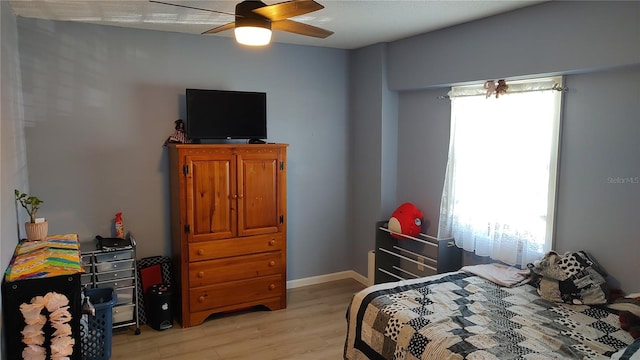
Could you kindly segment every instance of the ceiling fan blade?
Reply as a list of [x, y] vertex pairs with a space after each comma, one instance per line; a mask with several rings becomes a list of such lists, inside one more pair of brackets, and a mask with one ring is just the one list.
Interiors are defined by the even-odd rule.
[[235, 16], [235, 14], [231, 13], [214, 10], [208, 9], [189, 6], [180, 4], [164, 2], [160, 1], [153, 0], [149, 0], [149, 2], [154, 3], [173, 6], [185, 8], [189, 9], [206, 11], [210, 12]]
[[324, 8], [324, 6], [312, 0], [294, 0], [261, 7], [252, 11], [273, 21], [278, 21], [320, 10]]
[[227, 30], [235, 28], [235, 24], [233, 21], [232, 23], [228, 23], [206, 31], [201, 34], [212, 34]]
[[325, 38], [333, 34], [333, 32], [328, 30], [298, 22], [290, 20], [281, 20], [272, 22], [272, 29], [280, 30], [298, 34], [308, 36], [319, 38]]

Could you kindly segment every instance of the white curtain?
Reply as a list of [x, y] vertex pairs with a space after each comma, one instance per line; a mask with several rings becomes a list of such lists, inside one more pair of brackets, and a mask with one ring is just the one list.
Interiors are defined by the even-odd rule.
[[509, 93], [487, 98], [482, 86], [453, 88], [450, 93], [452, 108], [449, 155], [441, 204], [438, 238], [454, 237], [457, 246], [481, 256], [487, 256], [511, 265], [524, 265], [539, 258], [552, 247], [552, 242], [561, 92], [552, 89], [555, 83], [561, 85], [561, 79], [555, 78], [541, 81], [509, 84]]

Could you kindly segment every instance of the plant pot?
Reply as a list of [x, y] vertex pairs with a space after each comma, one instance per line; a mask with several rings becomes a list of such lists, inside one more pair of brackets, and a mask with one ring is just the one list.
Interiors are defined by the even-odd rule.
[[39, 241], [43, 240], [47, 237], [48, 229], [48, 221], [37, 223], [25, 222], [25, 230], [28, 241]]

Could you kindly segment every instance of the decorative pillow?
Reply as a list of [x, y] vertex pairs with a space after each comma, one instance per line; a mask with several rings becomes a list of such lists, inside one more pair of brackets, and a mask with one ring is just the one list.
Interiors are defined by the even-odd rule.
[[528, 265], [529, 269], [539, 278], [533, 283], [538, 285], [538, 292], [541, 297], [550, 301], [574, 304], [606, 304], [608, 291], [605, 279], [607, 275], [597, 262], [584, 251], [568, 252], [561, 256], [552, 250], [540, 260]]
[[401, 236], [394, 233], [397, 233], [417, 237], [422, 228], [423, 214], [414, 204], [406, 202], [400, 205], [392, 214], [388, 223], [388, 229], [392, 232], [392, 236], [398, 239], [405, 239]]

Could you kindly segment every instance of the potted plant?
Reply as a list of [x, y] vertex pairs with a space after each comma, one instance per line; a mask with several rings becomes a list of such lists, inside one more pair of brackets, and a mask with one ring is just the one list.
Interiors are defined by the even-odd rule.
[[44, 218], [40, 219], [36, 219], [36, 214], [43, 201], [34, 196], [30, 196], [15, 189], [15, 200], [26, 210], [30, 217], [30, 221], [25, 223], [25, 230], [28, 241], [38, 241], [43, 240], [46, 238], [48, 231], [48, 223]]

